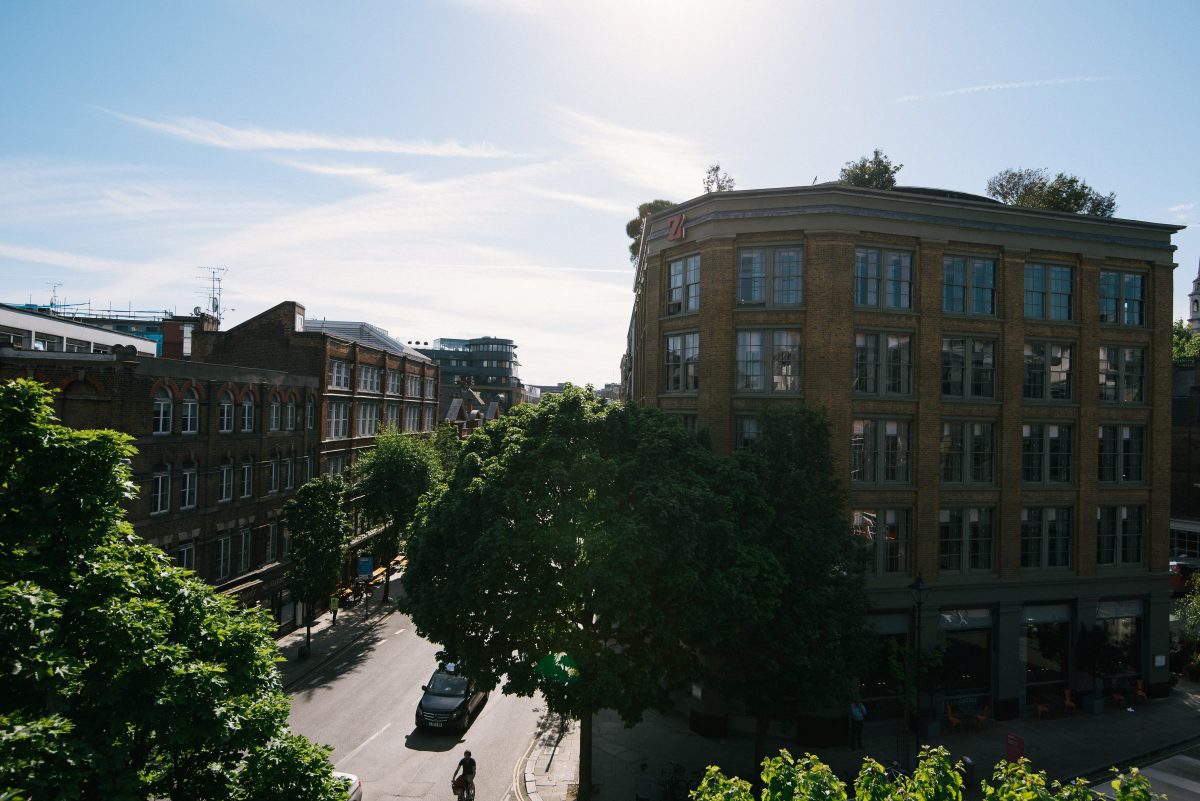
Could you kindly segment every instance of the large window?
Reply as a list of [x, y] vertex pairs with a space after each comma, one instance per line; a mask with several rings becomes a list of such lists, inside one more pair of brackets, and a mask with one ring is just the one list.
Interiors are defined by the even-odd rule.
[[1072, 532], [1072, 510], [1068, 507], [1028, 507], [1021, 510], [1021, 568], [1069, 567]]
[[427, 399], [431, 399], [435, 398], [436, 388], [436, 381], [432, 378], [424, 378], [424, 397]]
[[666, 336], [666, 392], [690, 392], [698, 389], [699, 333], [694, 332], [682, 334], [674, 334]]
[[431, 406], [426, 406], [423, 410], [423, 426], [422, 430], [428, 432], [433, 431], [435, 426], [434, 423], [435, 409]]
[[737, 338], [735, 392], [800, 392], [801, 335], [799, 330], [768, 330], [764, 331], [737, 331]]
[[1106, 483], [1140, 483], [1144, 481], [1145, 426], [1100, 425], [1099, 432], [1098, 481]]
[[329, 401], [327, 409], [327, 439], [342, 439], [349, 436], [349, 403], [345, 401]]
[[247, 393], [241, 403], [241, 418], [242, 422], [241, 426], [243, 432], [249, 432], [254, 430], [254, 401], [253, 396]]
[[907, 396], [912, 394], [912, 372], [913, 360], [912, 337], [909, 333], [855, 332], [854, 392], [862, 394]]
[[943, 312], [990, 316], [995, 314], [995, 261], [991, 259], [962, 256], [945, 256], [943, 263]]
[[939, 511], [939, 569], [947, 571], [992, 570], [993, 558], [995, 534], [994, 529], [994, 510], [990, 508], [948, 508]]
[[195, 570], [195, 548], [194, 543], [190, 542], [180, 546], [176, 553], [176, 559], [178, 567], [187, 570]]
[[1145, 285], [1145, 275], [1138, 273], [1124, 273], [1101, 271], [1100, 276], [1100, 323], [1127, 326], [1144, 326], [1146, 298]]
[[1061, 321], [1072, 321], [1073, 273], [1072, 267], [1030, 263], [1025, 265], [1025, 315], [1026, 319]]
[[420, 407], [415, 404], [410, 404], [405, 407], [405, 423], [404, 430], [407, 432], [418, 432], [420, 429]]
[[274, 493], [279, 491], [281, 466], [279, 457], [277, 456], [271, 459], [268, 464], [268, 493]]
[[378, 420], [379, 404], [376, 402], [359, 402], [357, 405], [357, 436], [375, 436], [378, 426]]
[[942, 394], [947, 397], [968, 398], [996, 398], [995, 342], [988, 340], [950, 337], [942, 340]]
[[282, 420], [282, 408], [280, 400], [277, 396], [273, 396], [269, 401], [268, 410], [269, 411], [268, 418], [269, 422], [268, 426], [268, 430], [273, 432], [281, 430]]
[[912, 309], [912, 254], [908, 252], [859, 246], [856, 250], [855, 273], [855, 304], [859, 306], [893, 309]]
[[742, 248], [738, 253], [738, 264], [737, 301], [739, 305], [759, 305], [792, 306], [802, 304], [802, 288], [804, 252], [802, 246], [775, 247]]
[[406, 379], [405, 395], [412, 397], [419, 397], [421, 393], [421, 376], [414, 374], [407, 374]]
[[233, 496], [233, 477], [234, 469], [231, 461], [225, 461], [219, 466], [218, 479], [218, 493], [217, 498], [218, 502], [223, 502], [230, 501]]
[[1057, 401], [1069, 401], [1073, 399], [1072, 362], [1072, 344], [1040, 342], [1026, 342], [1024, 346], [1024, 374], [1023, 397], [1032, 400]]
[[349, 389], [350, 385], [349, 370], [349, 363], [338, 359], [330, 359], [328, 371], [328, 387], [338, 389]]
[[910, 483], [910, 422], [905, 420], [877, 419], [855, 419], [852, 424], [851, 480], [855, 483]]
[[907, 569], [910, 513], [908, 509], [856, 509], [851, 512], [852, 535], [871, 553], [869, 573], [875, 576], [904, 573]]
[[1143, 403], [1145, 399], [1145, 349], [1140, 347], [1127, 347], [1101, 346], [1099, 350], [1099, 401], [1106, 403], [1135, 404]]
[[1035, 423], [1022, 425], [1022, 480], [1027, 483], [1066, 484], [1072, 481], [1072, 429], [1071, 425]]
[[253, 472], [254, 466], [252, 460], [247, 459], [242, 462], [240, 476], [240, 497], [245, 498], [251, 497], [253, 493]]
[[247, 529], [242, 529], [238, 534], [239, 545], [238, 550], [238, 573], [244, 573], [249, 569], [251, 548], [251, 532]]
[[995, 480], [995, 449], [994, 426], [992, 422], [947, 421], [942, 424], [942, 436], [940, 445], [941, 481], [946, 484], [960, 484], [993, 485]]
[[180, 475], [181, 479], [180, 486], [180, 509], [189, 509], [194, 508], [197, 504], [198, 473], [194, 464], [185, 465]]
[[218, 547], [216, 565], [216, 577], [219, 581], [230, 577], [231, 566], [231, 538], [228, 536], [218, 539], [217, 543]]
[[222, 433], [228, 433], [234, 431], [234, 401], [232, 395], [229, 391], [224, 391], [219, 398], [219, 431]]
[[1143, 506], [1102, 506], [1098, 508], [1097, 523], [1097, 563], [1103, 565], [1142, 565], [1142, 539], [1144, 528], [1145, 511]]
[[390, 368], [387, 372], [387, 390], [388, 394], [396, 395], [400, 395], [402, 391], [403, 372]]
[[[748, 446], [750, 442], [757, 439], [759, 432], [757, 416], [749, 415], [740, 415], [735, 418], [734, 446], [736, 450]], [[694, 416], [692, 416], [692, 430], [694, 430], [695, 422]]]
[[155, 395], [153, 403], [153, 435], [171, 434], [172, 428], [173, 404], [169, 391], [164, 388], [160, 388]]
[[170, 491], [171, 481], [169, 468], [163, 466], [158, 466], [152, 476], [151, 495], [151, 514], [159, 514], [168, 512], [170, 507]]
[[199, 432], [199, 400], [197, 394], [194, 389], [187, 389], [183, 395], [181, 429], [182, 433], [187, 434], [195, 434]]
[[358, 390], [379, 393], [381, 385], [381, 374], [382, 372], [380, 368], [361, 364], [358, 368]]
[[698, 310], [700, 306], [700, 256], [697, 254], [669, 262], [668, 275], [667, 314], [676, 314]]
[[286, 430], [291, 431], [295, 430], [296, 426], [296, 404], [294, 400], [289, 400], [285, 408], [285, 422]]
[[289, 457], [283, 461], [284, 483], [284, 488], [289, 490], [294, 488], [294, 476], [295, 472], [294, 465], [294, 458]]

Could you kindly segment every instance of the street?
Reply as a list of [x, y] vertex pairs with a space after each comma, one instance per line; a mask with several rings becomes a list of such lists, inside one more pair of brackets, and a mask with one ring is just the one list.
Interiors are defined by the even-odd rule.
[[436, 647], [415, 635], [409, 618], [397, 613], [378, 619], [373, 630], [291, 688], [292, 706], [290, 721], [293, 730], [317, 742], [334, 746], [332, 757], [336, 770], [357, 774], [363, 781], [366, 799], [453, 799], [449, 781], [464, 751], [470, 749], [479, 766], [475, 794], [479, 801], [501, 801], [511, 793], [514, 774], [533, 738], [544, 710], [539, 699], [506, 697], [495, 689], [466, 734], [416, 731], [413, 713], [422, 694], [421, 688], [435, 668]]

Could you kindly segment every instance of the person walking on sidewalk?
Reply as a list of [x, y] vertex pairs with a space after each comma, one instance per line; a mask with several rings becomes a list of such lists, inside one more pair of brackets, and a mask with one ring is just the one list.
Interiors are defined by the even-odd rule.
[[863, 731], [865, 718], [867, 714], [867, 710], [859, 697], [855, 696], [849, 707], [850, 729], [850, 750], [864, 749], [863, 742]]
[[648, 766], [646, 762], [641, 762], [640, 771], [635, 777], [635, 801], [650, 801], [654, 783], [650, 773], [648, 771]]
[[332, 625], [336, 626], [338, 610], [339, 608], [339, 599], [336, 593], [330, 597], [329, 607], [332, 614]]

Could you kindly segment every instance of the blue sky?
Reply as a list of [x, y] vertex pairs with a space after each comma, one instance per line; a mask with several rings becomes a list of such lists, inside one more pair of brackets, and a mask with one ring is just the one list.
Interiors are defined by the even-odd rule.
[[1118, 216], [1193, 226], [1177, 237], [1175, 317], [1186, 316], [1186, 298], [1200, 258], [1200, 58], [1196, 50], [1200, 3], [872, 2], [457, 0], [453, 2], [11, 2], [0, 6], [0, 300], [46, 302], [55, 283], [59, 300], [116, 308], [189, 310], [204, 301], [203, 267], [223, 267], [226, 328], [288, 298], [305, 304], [311, 317], [369, 320], [404, 340], [491, 335], [515, 339], [527, 383], [617, 381], [632, 297], [624, 224], [645, 199], [684, 200], [700, 193], [705, 166], [718, 160], [743, 189], [835, 179], [841, 165], [878, 147], [904, 166], [900, 182], [982, 193], [988, 177], [1007, 167], [1040, 167], [1077, 174], [1102, 192], [1117, 192]]

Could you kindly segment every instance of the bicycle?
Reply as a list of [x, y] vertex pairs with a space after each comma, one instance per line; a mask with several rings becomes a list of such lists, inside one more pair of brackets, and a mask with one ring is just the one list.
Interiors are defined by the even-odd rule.
[[459, 776], [451, 781], [452, 791], [459, 801], [474, 801], [475, 796], [474, 783], [468, 784], [465, 776]]

